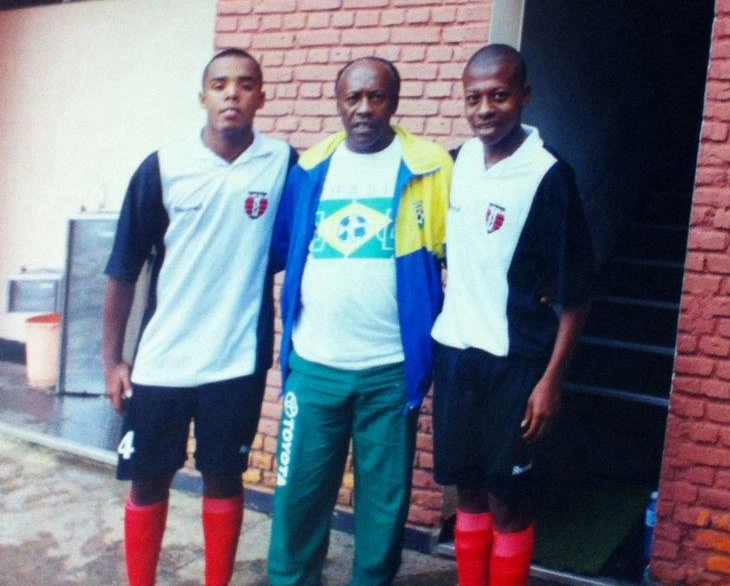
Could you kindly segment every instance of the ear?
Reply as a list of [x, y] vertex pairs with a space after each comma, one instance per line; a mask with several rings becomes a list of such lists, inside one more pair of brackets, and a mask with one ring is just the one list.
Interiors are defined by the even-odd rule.
[[260, 109], [264, 107], [266, 102], [266, 94], [263, 90], [260, 92], [260, 96], [258, 105], [256, 109]]
[[203, 90], [201, 90], [198, 95], [199, 95], [199, 100], [201, 107], [205, 108], [206, 105], [205, 100], [205, 91]]
[[391, 116], [395, 115], [398, 109], [399, 103], [399, 96], [395, 96], [392, 101], [392, 103], [390, 115]]

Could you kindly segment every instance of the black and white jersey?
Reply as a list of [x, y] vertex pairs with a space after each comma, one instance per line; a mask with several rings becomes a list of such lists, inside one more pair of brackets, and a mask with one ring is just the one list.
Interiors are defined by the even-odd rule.
[[199, 134], [161, 149], [144, 160], [131, 180], [120, 216], [113, 250], [106, 269], [110, 277], [130, 282], [136, 281], [142, 266], [154, 250], [150, 301], [132, 373], [133, 383], [169, 387], [194, 386], [250, 374], [270, 366], [273, 335], [272, 277], [268, 269], [270, 242], [274, 219], [288, 168], [295, 158], [292, 149], [284, 142], [256, 133], [253, 142], [234, 162], [229, 163], [204, 146]]
[[[515, 153], [486, 169], [484, 162], [484, 147], [478, 138], [469, 139], [460, 149], [455, 162], [447, 222], [447, 251], [448, 275], [444, 308], [433, 329], [433, 337], [442, 344], [457, 348], [476, 347], [497, 356], [543, 356], [551, 352], [558, 326], [557, 308], [577, 306], [588, 297], [594, 270], [592, 244], [572, 169], [544, 147], [536, 128], [524, 126], [528, 136]], [[557, 309], [540, 300], [544, 297], [552, 298]]]

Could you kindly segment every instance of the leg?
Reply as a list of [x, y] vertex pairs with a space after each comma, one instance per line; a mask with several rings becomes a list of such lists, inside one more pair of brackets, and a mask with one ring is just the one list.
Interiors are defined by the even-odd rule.
[[230, 581], [234, 570], [237, 548], [243, 520], [243, 495], [241, 475], [247, 465], [249, 447], [254, 437], [265, 385], [265, 377], [261, 375], [252, 375], [205, 385], [196, 394], [195, 422], [196, 448], [196, 465], [202, 472], [204, 485], [203, 492], [202, 513], [205, 547], [205, 586], [226, 586]]
[[142, 480], [133, 480], [130, 492], [130, 499], [133, 504], [137, 506], [146, 506], [168, 500], [170, 487], [174, 476], [174, 472], [171, 472]]
[[532, 524], [532, 508], [527, 489], [533, 474], [533, 446], [522, 439], [521, 421], [529, 395], [544, 371], [544, 365], [541, 361], [525, 360], [505, 361], [503, 367], [495, 369], [492, 387], [495, 400], [491, 411], [499, 414], [499, 421], [495, 421], [485, 433], [491, 445], [498, 446], [493, 459], [495, 465], [490, 486], [489, 505], [494, 517], [495, 530], [490, 572], [493, 586], [527, 586], [534, 547], [534, 532]]
[[458, 577], [460, 586], [486, 586], [489, 582], [489, 568], [493, 538], [493, 519], [490, 511], [487, 488], [481, 480], [484, 476], [481, 449], [481, 422], [483, 415], [483, 392], [474, 391], [481, 388], [479, 354], [445, 346], [438, 346], [435, 374], [434, 397], [434, 426], [435, 478], [440, 484], [456, 484], [458, 497], [456, 526], [454, 530]]
[[490, 504], [488, 491], [485, 485], [480, 483], [471, 483], [467, 485], [457, 484], [457, 506], [459, 511], [471, 514], [478, 514], [490, 512]]
[[522, 531], [527, 528], [532, 524], [532, 509], [530, 500], [526, 495], [523, 487], [516, 487], [513, 494], [506, 496], [498, 496], [492, 493], [488, 495], [489, 508], [492, 512], [494, 517], [494, 524], [497, 531], [505, 533]]
[[225, 586], [229, 583], [233, 573], [238, 542], [240, 535], [243, 518], [243, 500], [241, 474], [224, 476], [203, 475], [204, 488], [202, 510], [205, 550], [205, 586]]
[[242, 498], [243, 488], [241, 474], [236, 473], [227, 475], [217, 475], [203, 474], [203, 494], [204, 498], [217, 499], [221, 499]]
[[402, 365], [364, 371], [360, 376], [354, 414], [353, 447], [355, 478], [355, 551], [352, 586], [385, 586], [391, 584], [400, 565], [404, 526], [408, 515], [418, 411], [414, 411], [404, 414], [405, 395]]
[[534, 549], [534, 533], [528, 500], [520, 493], [507, 501], [490, 494], [490, 505], [494, 513], [495, 526], [493, 550], [490, 569], [492, 579], [491, 586], [528, 586], [530, 566]]
[[458, 502], [457, 507], [457, 517], [455, 529], [455, 549], [460, 586], [487, 586], [489, 582], [489, 570], [493, 540], [493, 517], [490, 509], [487, 488], [482, 484], [472, 484], [468, 485], [457, 485]]
[[153, 586], [167, 518], [169, 488], [175, 472], [185, 460], [185, 447], [189, 418], [186, 412], [184, 391], [135, 385], [135, 390], [126, 414], [123, 429], [123, 437], [119, 447], [118, 475], [119, 479], [132, 479], [131, 493], [125, 507], [125, 547], [127, 570], [130, 586]]
[[125, 528], [125, 553], [127, 565], [127, 572], [130, 586], [154, 586], [159, 556], [167, 518], [169, 489], [173, 477], [172, 473], [152, 479], [133, 482], [130, 495], [125, 506], [124, 524]]
[[330, 376], [334, 370], [307, 362], [293, 355], [291, 362], [292, 371], [288, 378], [281, 421], [277, 454], [277, 485], [274, 497], [272, 530], [268, 561], [268, 573], [271, 586], [319, 586], [328, 546], [332, 511], [342, 479], [351, 428], [351, 406], [341, 385]]

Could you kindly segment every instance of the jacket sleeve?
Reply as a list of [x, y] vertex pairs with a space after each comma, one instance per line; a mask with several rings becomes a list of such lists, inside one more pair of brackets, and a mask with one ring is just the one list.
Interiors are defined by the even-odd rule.
[[272, 237], [271, 248], [271, 267], [274, 273], [284, 270], [287, 259], [291, 234], [291, 226], [296, 194], [296, 187], [301, 179], [303, 171], [299, 165], [295, 164], [290, 170], [287, 176], [280, 203], [277, 210]]
[[435, 254], [441, 261], [445, 261], [446, 231], [446, 223], [453, 166], [453, 162], [450, 155], [446, 154], [442, 157], [441, 168], [436, 177], [437, 185], [437, 196], [433, 204], [432, 233], [432, 239]]

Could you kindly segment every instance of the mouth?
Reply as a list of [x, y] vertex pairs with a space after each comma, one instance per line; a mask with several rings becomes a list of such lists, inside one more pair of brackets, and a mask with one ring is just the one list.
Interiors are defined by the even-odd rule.
[[231, 118], [238, 117], [240, 114], [240, 110], [236, 108], [225, 108], [221, 110], [220, 109], [220, 114], [225, 118]]
[[355, 130], [361, 131], [361, 132], [365, 131], [365, 132], [373, 130], [374, 126], [374, 125], [368, 122], [360, 121], [361, 122], [356, 122], [352, 125], [352, 129]]
[[485, 131], [491, 131], [495, 129], [499, 126], [497, 123], [493, 122], [481, 122], [474, 125], [474, 128], [478, 130]]

